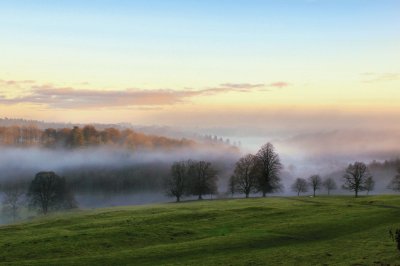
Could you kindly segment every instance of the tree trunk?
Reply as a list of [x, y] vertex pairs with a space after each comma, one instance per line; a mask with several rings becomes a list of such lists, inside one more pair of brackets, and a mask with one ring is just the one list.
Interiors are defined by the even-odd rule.
[[200, 194], [199, 193], [198, 200], [202, 200], [202, 195]]
[[355, 190], [355, 198], [359, 197], [358, 196], [358, 190]]
[[177, 196], [176, 198], [176, 202], [180, 202], [180, 196]]
[[266, 197], [266, 192], [263, 191], [263, 195], [261, 196]]
[[245, 197], [248, 198], [249, 198], [249, 194], [247, 192]]
[[300, 191], [298, 191], [298, 197], [300, 195]]
[[313, 191], [313, 197], [315, 197], [315, 188]]

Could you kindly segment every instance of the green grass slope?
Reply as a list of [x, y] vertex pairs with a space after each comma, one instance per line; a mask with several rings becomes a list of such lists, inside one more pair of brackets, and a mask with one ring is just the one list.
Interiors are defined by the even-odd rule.
[[206, 201], [104, 209], [93, 211], [83, 211], [37, 219], [31, 222], [0, 227], [0, 264], [5, 265], [155, 265], [349, 265], [400, 264], [400, 254], [396, 249], [395, 243], [390, 240], [388, 232], [389, 227], [400, 226], [400, 196], [371, 196], [356, 199], [348, 197], [324, 197], [310, 198], [306, 197], [241, 199]]

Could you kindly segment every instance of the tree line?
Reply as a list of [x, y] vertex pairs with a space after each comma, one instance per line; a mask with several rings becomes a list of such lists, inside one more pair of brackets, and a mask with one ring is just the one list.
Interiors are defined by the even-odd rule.
[[137, 149], [146, 149], [190, 147], [196, 144], [194, 141], [185, 139], [178, 140], [161, 136], [157, 136], [140, 133], [130, 129], [125, 129], [121, 130], [112, 127], [99, 130], [95, 127], [91, 125], [80, 127], [76, 126], [72, 128], [48, 128], [43, 130], [33, 125], [27, 126], [4, 126], [0, 127], [0, 145], [5, 146], [36, 146], [52, 148], [66, 148], [93, 147], [101, 145], [109, 145]]
[[[278, 154], [271, 143], [267, 143], [261, 147], [259, 151], [255, 154], [246, 154], [237, 161], [228, 185], [230, 194], [243, 194], [247, 199], [251, 193], [260, 193], [264, 198], [267, 194], [283, 190], [280, 174], [283, 167]], [[196, 195], [194, 188], [198, 188], [203, 187], [198, 183], [194, 182], [197, 173], [194, 166], [196, 163], [189, 160], [174, 163], [171, 168], [171, 174], [166, 180], [165, 185], [168, 195], [175, 198], [178, 203], [184, 195]], [[366, 164], [362, 162], [356, 162], [348, 165], [342, 178], [343, 183], [341, 188], [354, 192], [354, 196], [358, 197], [360, 192], [366, 191], [367, 195], [375, 188], [375, 181]], [[323, 188], [327, 191], [328, 195], [334, 190], [339, 189], [336, 181], [331, 176], [323, 179], [317, 173], [306, 179], [304, 178], [297, 178], [291, 186], [291, 190], [299, 196], [302, 193], [308, 192], [311, 188], [314, 198], [317, 191]], [[203, 194], [198, 195], [201, 200], [201, 195], [217, 193], [215, 184], [217, 176], [215, 171], [211, 171], [210, 179], [203, 178], [204, 189], [208, 181], [212, 179], [212, 190], [203, 189]], [[400, 165], [397, 170], [398, 174], [393, 178], [388, 187], [396, 191], [400, 191]], [[207, 165], [208, 169], [212, 169], [211, 162], [200, 162]]]
[[[345, 173], [342, 178], [343, 182], [342, 188], [346, 190], [352, 191], [355, 193], [355, 197], [358, 197], [360, 191], [366, 191], [368, 196], [370, 191], [374, 190], [375, 182], [366, 164], [362, 162], [356, 162], [351, 164], [345, 169]], [[319, 175], [312, 175], [308, 179], [301, 178], [297, 178], [294, 182], [291, 187], [292, 191], [296, 192], [298, 196], [302, 193], [308, 192], [308, 189], [311, 188], [314, 198], [316, 195], [316, 191], [325, 188], [328, 192], [328, 196], [331, 190], [337, 189], [337, 185], [334, 179], [329, 177], [323, 181]]]
[[[68, 184], [66, 178], [53, 172], [38, 172], [28, 186], [17, 182], [5, 184], [1, 189], [4, 193], [3, 202], [3, 212], [9, 214], [13, 219], [17, 218], [20, 207], [26, 201], [30, 209], [37, 209], [39, 213], [46, 214], [51, 211], [69, 209], [77, 207], [73, 192], [85, 183], [75, 183], [74, 179], [70, 179]], [[253, 193], [260, 193], [264, 198], [267, 194], [284, 190], [281, 181], [281, 171], [283, 167], [278, 154], [271, 143], [267, 143], [255, 154], [247, 154], [240, 158], [236, 163], [229, 181], [229, 193], [233, 195], [234, 193], [242, 194], [247, 198]], [[201, 160], [183, 160], [174, 162], [170, 167], [170, 174], [164, 174], [162, 178], [168, 195], [175, 198], [178, 203], [184, 196], [195, 197], [201, 199], [206, 195], [213, 195], [218, 194], [218, 171], [212, 162]], [[342, 178], [342, 188], [354, 192], [354, 196], [358, 197], [360, 192], [364, 191], [368, 193], [374, 189], [375, 182], [366, 164], [362, 162], [356, 162], [348, 165]], [[290, 188], [299, 195], [311, 189], [314, 197], [319, 189], [325, 188], [329, 194], [338, 188], [336, 181], [330, 177], [323, 179], [316, 174], [306, 178], [297, 178]], [[396, 191], [400, 191], [400, 165], [396, 174], [391, 181], [388, 187]], [[110, 184], [117, 181], [105, 172], [104, 178], [107, 182], [103, 184]], [[131, 186], [128, 179], [120, 183], [124, 187]], [[121, 172], [122, 176], [132, 171]], [[160, 168], [154, 171], [166, 172]]]

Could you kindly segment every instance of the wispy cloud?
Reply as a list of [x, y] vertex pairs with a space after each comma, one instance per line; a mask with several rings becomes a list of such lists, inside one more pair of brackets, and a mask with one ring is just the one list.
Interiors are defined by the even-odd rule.
[[155, 106], [172, 105], [190, 101], [191, 98], [198, 96], [208, 96], [230, 92], [239, 92], [248, 93], [257, 90], [265, 89], [267, 87], [276, 87], [280, 88], [289, 85], [285, 82], [277, 82], [267, 85], [261, 84], [239, 83], [225, 83], [215, 87], [211, 87], [203, 89], [185, 89], [181, 90], [165, 89], [161, 89], [145, 90], [141, 89], [109, 90], [103, 90], [83, 89], [71, 87], [58, 87], [50, 84], [42, 85], [38, 85], [33, 81], [8, 81], [0, 80], [2, 86], [9, 86], [17, 84], [24, 84], [29, 87], [29, 91], [21, 96], [11, 98], [0, 94], [0, 104], [7, 104], [9, 105], [23, 103], [37, 104], [55, 108], [67, 109], [78, 108], [126, 107], [133, 106]]
[[29, 84], [33, 84], [37, 81], [31, 80], [24, 80], [20, 81], [16, 80], [4, 80], [0, 79], [0, 85], [15, 86], [21, 86], [21, 85], [23, 86]]
[[265, 86], [265, 84], [259, 84], [241, 83], [224, 83], [219, 85], [221, 86], [221, 87], [234, 89], [247, 90], [257, 88], [261, 88]]
[[268, 84], [268, 87], [272, 87], [281, 88], [286, 87], [290, 85], [289, 83], [282, 81], [278, 81], [280, 82], [276, 82]]
[[395, 81], [400, 80], [400, 73], [394, 73], [396, 72], [390, 73], [381, 73], [367, 72], [363, 72], [365, 73], [361, 73], [362, 78], [362, 82], [367, 83], [375, 83], [382, 82]]

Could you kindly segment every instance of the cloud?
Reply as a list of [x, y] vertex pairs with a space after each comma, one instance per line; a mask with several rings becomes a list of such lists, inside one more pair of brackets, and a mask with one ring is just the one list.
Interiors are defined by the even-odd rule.
[[268, 84], [268, 87], [272, 87], [281, 88], [289, 86], [290, 84], [286, 82], [280, 81], [281, 82], [276, 82]]
[[77, 89], [69, 87], [56, 88], [48, 85], [32, 87], [32, 92], [27, 95], [10, 99], [0, 96], [0, 103], [7, 104], [27, 103], [42, 104], [55, 108], [88, 108], [128, 106], [134, 106], [169, 105], [178, 103], [184, 101], [185, 99], [199, 94], [197, 91], [177, 91], [165, 89], [153, 90], [140, 90], [128, 89], [121, 91], [101, 91], [85, 89]]
[[[0, 104], [7, 104], [9, 105], [23, 103], [37, 104], [55, 108], [67, 109], [78, 108], [92, 108], [115, 107], [150, 106], [157, 106], [172, 105], [187, 102], [192, 98], [198, 96], [208, 96], [230, 92], [251, 92], [265, 88], [265, 84], [235, 83], [223, 83], [216, 87], [200, 89], [185, 89], [181, 90], [165, 89], [154, 89], [150, 90], [136, 89], [132, 88], [123, 90], [98, 90], [69, 87], [59, 87], [49, 84], [39, 85], [33, 81], [8, 81], [0, 80], [2, 86], [11, 86], [24, 84], [29, 87], [29, 91], [22, 95], [17, 97], [8, 97], [0, 94]], [[275, 82], [267, 86], [272, 87], [280, 88], [288, 85], [286, 82]]]
[[31, 80], [24, 80], [20, 81], [14, 80], [4, 80], [0, 79], [0, 83], [1, 85], [14, 86], [18, 86], [30, 84], [33, 84], [37, 81]]
[[239, 89], [241, 90], [246, 89], [244, 90], [258, 88], [263, 87], [266, 85], [264, 84], [258, 84], [240, 83], [224, 83], [219, 85], [222, 86], [220, 87], [235, 89]]
[[400, 80], [400, 73], [382, 73], [364, 72], [366, 73], [361, 73], [361, 75], [363, 78], [362, 82], [367, 83], [371, 83], [384, 82]]

